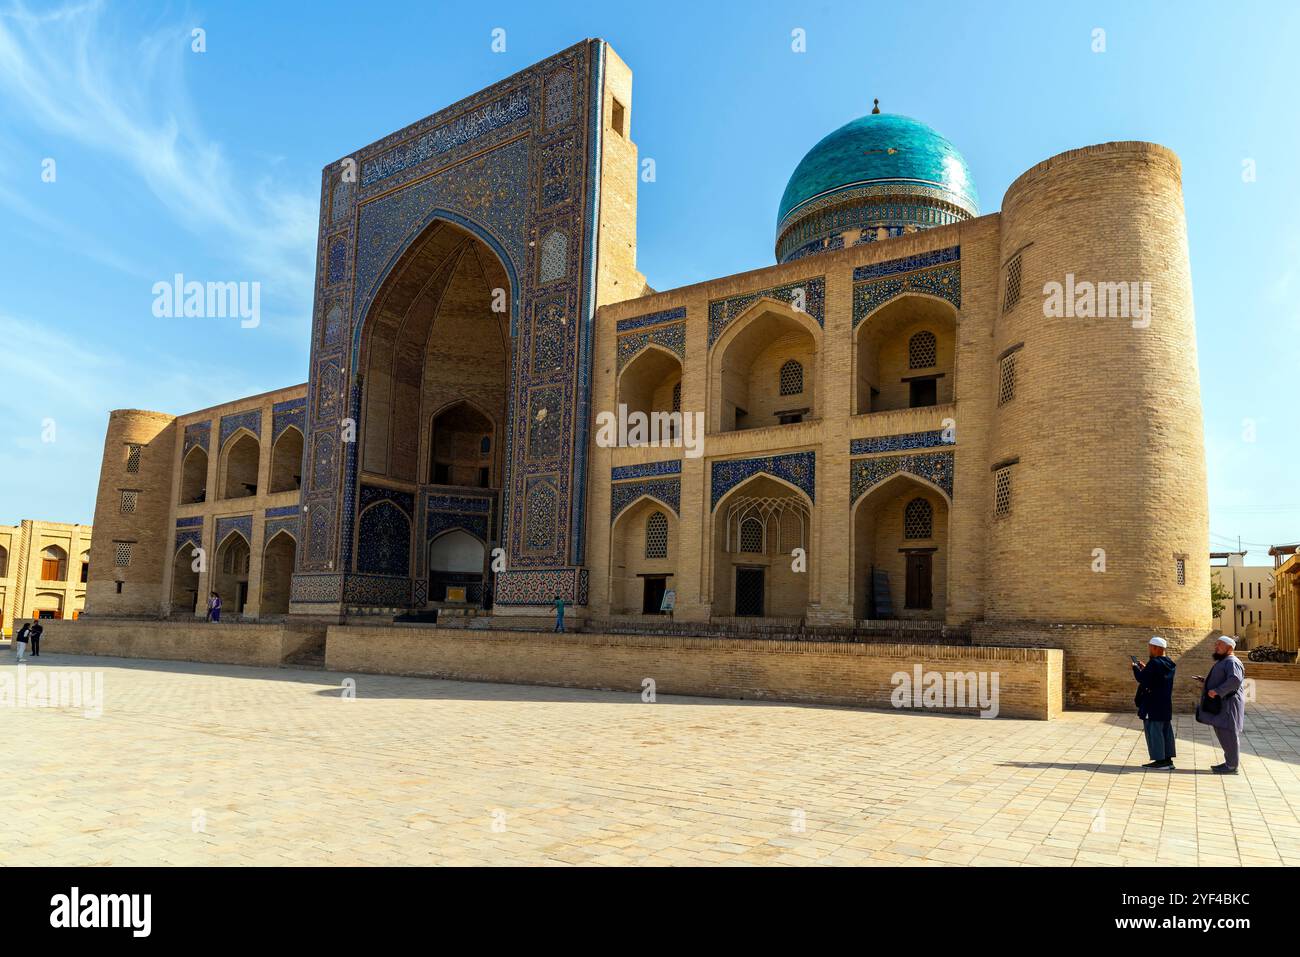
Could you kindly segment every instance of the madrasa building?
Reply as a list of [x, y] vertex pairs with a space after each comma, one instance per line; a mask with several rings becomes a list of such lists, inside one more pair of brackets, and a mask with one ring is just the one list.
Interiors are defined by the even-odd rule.
[[[111, 412], [98, 494], [87, 601], [88, 616], [202, 617], [209, 592], [220, 593], [227, 618], [353, 621], [487, 612], [502, 627], [550, 616], [557, 595], [590, 627], [655, 628], [666, 620], [721, 632], [760, 624], [793, 632], [869, 632], [880, 624], [992, 646], [1064, 649], [1068, 699], [1078, 707], [1121, 702], [1131, 693], [1126, 659], [1159, 633], [1179, 652], [1209, 635], [1207, 492], [1187, 238], [1177, 156], [1149, 142], [1112, 142], [1069, 151], [1033, 165], [1008, 188], [998, 212], [981, 213], [976, 186], [959, 149], [922, 121], [874, 109], [813, 144], [774, 204], [774, 264], [668, 291], [650, 290], [636, 263], [638, 157], [632, 134], [632, 72], [603, 40], [587, 40], [323, 167], [307, 383], [178, 416], [130, 409]], [[608, 422], [635, 423], [640, 413], [657, 426], [658, 443], [630, 441]]]

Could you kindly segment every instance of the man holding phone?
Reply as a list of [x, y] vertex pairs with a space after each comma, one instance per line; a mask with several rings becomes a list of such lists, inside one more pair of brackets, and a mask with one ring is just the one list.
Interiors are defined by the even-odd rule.
[[1213, 654], [1214, 664], [1206, 677], [1194, 676], [1195, 680], [1203, 683], [1203, 694], [1196, 712], [1197, 721], [1213, 727], [1225, 756], [1224, 763], [1210, 767], [1214, 773], [1232, 775], [1238, 774], [1240, 735], [1244, 726], [1244, 700], [1240, 690], [1245, 677], [1243, 666], [1235, 654], [1236, 637], [1224, 635], [1217, 639]]
[[1142, 719], [1149, 755], [1153, 759], [1142, 767], [1157, 770], [1174, 770], [1175, 740], [1172, 724], [1172, 695], [1176, 666], [1166, 653], [1167, 641], [1157, 636], [1151, 638], [1148, 645], [1149, 657], [1145, 665], [1135, 656], [1130, 656], [1138, 688], [1135, 698], [1139, 718]]

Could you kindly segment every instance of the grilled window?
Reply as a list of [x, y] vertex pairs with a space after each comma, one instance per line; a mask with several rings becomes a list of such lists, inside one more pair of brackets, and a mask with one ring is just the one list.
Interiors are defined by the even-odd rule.
[[133, 514], [136, 510], [138, 498], [138, 491], [132, 490], [121, 490], [120, 508], [121, 514]]
[[127, 473], [139, 473], [141, 457], [141, 446], [136, 444], [128, 445], [128, 454], [126, 468]]
[[1004, 405], [1015, 397], [1016, 385], [1016, 361], [1017, 353], [1013, 352], [1002, 359], [999, 366], [998, 406]]
[[1010, 514], [1011, 506], [1011, 472], [1009, 466], [997, 470], [995, 474], [995, 504], [994, 513], [995, 517], [1004, 517]]
[[1021, 290], [1021, 283], [1022, 261], [1020, 255], [1016, 255], [1008, 263], [1006, 269], [1006, 279], [1003, 309], [1004, 313], [1010, 311], [1019, 301]]
[[803, 367], [798, 361], [791, 359], [782, 365], [779, 375], [779, 391], [781, 396], [799, 395], [804, 391], [803, 374]]
[[909, 359], [909, 369], [924, 369], [934, 367], [937, 362], [937, 340], [935, 334], [929, 331], [921, 331], [910, 337], [908, 345]]
[[129, 566], [132, 555], [132, 543], [126, 542], [114, 542], [114, 563], [116, 567], [124, 567]]
[[928, 539], [932, 537], [933, 521], [933, 512], [931, 504], [928, 500], [919, 497], [909, 501], [905, 507], [904, 516], [904, 538], [909, 539]]
[[757, 518], [747, 518], [740, 525], [740, 548], [741, 552], [762, 554], [763, 550], [763, 525]]
[[1184, 558], [1176, 558], [1176, 576], [1177, 584], [1181, 586], [1186, 584], [1186, 566]]
[[667, 544], [668, 522], [664, 513], [657, 511], [649, 516], [646, 526], [645, 543], [645, 558], [667, 558]]

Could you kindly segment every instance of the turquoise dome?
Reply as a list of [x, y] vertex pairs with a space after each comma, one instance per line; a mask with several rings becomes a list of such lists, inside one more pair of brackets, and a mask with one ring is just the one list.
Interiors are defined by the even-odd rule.
[[792, 174], [783, 196], [778, 216], [777, 259], [782, 262], [828, 248], [869, 241], [978, 216], [978, 196], [965, 159], [948, 140], [926, 124], [899, 114], [873, 113], [854, 120], [827, 135], [808, 152]]

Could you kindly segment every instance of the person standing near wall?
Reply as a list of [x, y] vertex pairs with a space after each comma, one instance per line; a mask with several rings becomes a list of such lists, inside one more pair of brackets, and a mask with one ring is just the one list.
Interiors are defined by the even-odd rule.
[[39, 640], [43, 632], [43, 626], [38, 618], [33, 620], [28, 637], [31, 649], [31, 657], [39, 657]]
[[1235, 655], [1236, 637], [1222, 636], [1217, 640], [1213, 656], [1215, 663], [1206, 677], [1195, 676], [1204, 686], [1202, 697], [1196, 712], [1197, 721], [1213, 727], [1225, 755], [1225, 762], [1210, 769], [1219, 774], [1238, 774], [1240, 735], [1244, 727], [1244, 700], [1240, 690], [1244, 677], [1244, 667]]
[[27, 643], [31, 628], [31, 623], [25, 623], [15, 636], [14, 642], [16, 653], [16, 661], [20, 663], [23, 661], [27, 651]]
[[565, 633], [564, 617], [565, 611], [565, 603], [563, 599], [560, 595], [556, 595], [554, 599], [556, 614], [554, 633]]
[[208, 603], [206, 620], [210, 622], [219, 622], [221, 610], [221, 599], [218, 592], [212, 591]]
[[1151, 637], [1148, 645], [1149, 659], [1144, 665], [1133, 658], [1133, 672], [1138, 685], [1135, 701], [1139, 716], [1142, 720], [1149, 754], [1151, 761], [1143, 767], [1158, 770], [1174, 770], [1175, 740], [1172, 724], [1173, 705], [1172, 698], [1176, 665], [1167, 655], [1167, 642], [1162, 637]]

